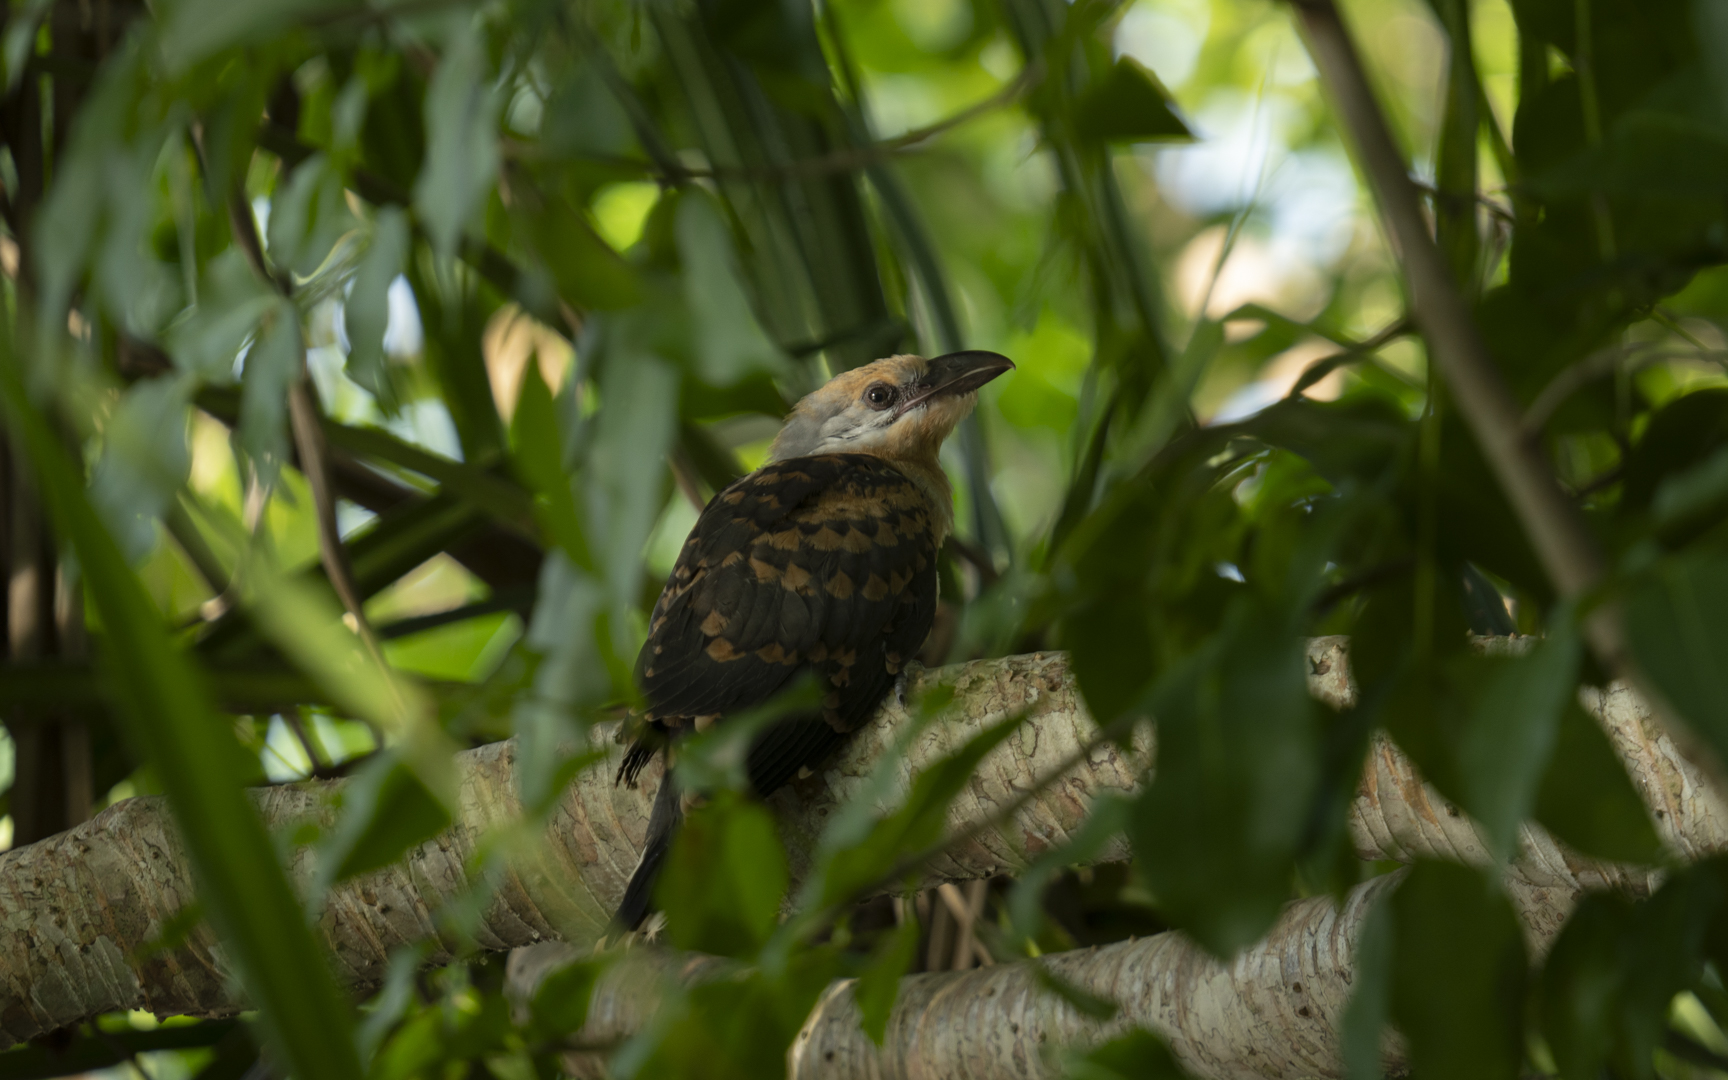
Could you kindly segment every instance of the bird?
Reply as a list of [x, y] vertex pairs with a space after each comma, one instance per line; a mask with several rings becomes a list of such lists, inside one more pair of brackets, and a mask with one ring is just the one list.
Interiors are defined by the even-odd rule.
[[937, 554], [953, 527], [952, 490], [937, 458], [942, 443], [975, 406], [979, 388], [1016, 365], [998, 353], [970, 349], [939, 356], [894, 355], [840, 373], [796, 404], [772, 443], [765, 464], [721, 490], [702, 510], [652, 611], [634, 673], [645, 704], [615, 781], [631, 785], [657, 752], [668, 757], [651, 811], [645, 846], [613, 921], [623, 932], [637, 931], [652, 910], [653, 888], [692, 795], [680, 791], [670, 752], [677, 739], [769, 701], [779, 691], [813, 677], [820, 706], [776, 719], [752, 738], [744, 766], [751, 792], [764, 799], [806, 769], [816, 768], [873, 715], [930, 633], [938, 601]]

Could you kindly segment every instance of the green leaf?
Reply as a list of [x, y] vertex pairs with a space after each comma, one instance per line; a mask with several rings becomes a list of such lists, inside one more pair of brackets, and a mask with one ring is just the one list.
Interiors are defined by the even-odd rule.
[[1702, 972], [1702, 950], [1709, 927], [1724, 898], [1719, 865], [1704, 865], [1678, 870], [1652, 898], [1636, 904], [1614, 893], [1588, 893], [1573, 912], [1548, 957], [1541, 976], [1540, 1022], [1561, 1074], [1569, 1080], [1595, 1080], [1610, 1063], [1614, 1075], [1646, 1079], [1653, 1075], [1653, 1054], [1662, 1044], [1674, 995], [1694, 985]]
[[1018, 728], [1025, 717], [1016, 714], [1001, 720], [969, 739], [961, 748], [915, 775], [906, 802], [860, 837], [850, 836], [829, 846], [834, 838], [825, 834], [818, 872], [819, 905], [824, 908], [845, 899], [893, 869], [906, 856], [923, 850], [940, 838], [946, 825], [948, 806], [973, 778], [981, 759]]
[[1106, 1022], [1116, 1017], [1122, 1011], [1118, 1001], [1098, 995], [1066, 978], [1050, 967], [1048, 963], [1034, 962], [1032, 970], [1036, 983], [1043, 989], [1055, 995], [1081, 1015], [1094, 1021]]
[[534, 1037], [548, 1041], [576, 1033], [585, 1024], [596, 984], [609, 962], [603, 958], [590, 958], [575, 961], [547, 975], [535, 992], [530, 1009], [531, 1019], [530, 1029]]
[[1169, 94], [1153, 73], [1131, 57], [1123, 56], [1117, 59], [1106, 75], [1085, 91], [1075, 103], [1073, 119], [1075, 133], [1082, 139], [1102, 142], [1191, 141], [1193, 134], [1173, 108]]
[[1689, 469], [1667, 476], [1657, 489], [1651, 509], [1656, 528], [1666, 539], [1680, 533], [1695, 530], [1719, 520], [1728, 501], [1728, 448], [1722, 448]]
[[1394, 940], [1394, 918], [1389, 898], [1381, 896], [1361, 922], [1352, 959], [1354, 972], [1351, 996], [1340, 1025], [1341, 1056], [1346, 1080], [1380, 1080], [1384, 1073], [1382, 1061], [1382, 1038], [1391, 1013], [1392, 967]]
[[171, 0], [158, 15], [160, 30], [154, 42], [171, 72], [182, 71], [212, 53], [239, 43], [263, 40], [278, 32], [295, 18], [311, 12], [336, 6], [339, 0], [256, 0], [238, 5], [219, 0]]
[[517, 224], [522, 236], [551, 274], [558, 296], [578, 309], [617, 310], [639, 302], [643, 290], [636, 270], [595, 233], [581, 213], [562, 201], [552, 201], [542, 213], [521, 212]]
[[187, 442], [188, 416], [187, 407], [193, 380], [182, 376], [140, 381], [125, 391], [105, 426], [103, 451], [91, 482], [90, 497], [128, 558], [135, 562], [147, 555], [157, 542], [156, 522], [189, 476], [192, 461]]
[[854, 998], [859, 1010], [861, 1027], [878, 1047], [882, 1046], [894, 1004], [897, 999], [901, 978], [909, 972], [916, 959], [921, 927], [915, 919], [907, 919], [885, 936], [877, 947], [871, 961], [858, 977], [853, 990]]
[[390, 754], [368, 764], [342, 788], [343, 811], [335, 831], [319, 851], [320, 879], [324, 887], [394, 863], [406, 852], [445, 830], [452, 821], [448, 810], [415, 773]]
[[1462, 804], [1481, 827], [1491, 851], [1502, 861], [1513, 855], [1519, 826], [1530, 816], [1560, 728], [1561, 717], [1568, 707], [1574, 708], [1583, 646], [1568, 614], [1551, 619], [1549, 636], [1523, 657], [1476, 660], [1467, 668], [1478, 685], [1455, 743]]
[[229, 247], [208, 264], [199, 282], [199, 303], [167, 332], [167, 345], [178, 366], [206, 382], [225, 386], [234, 380], [236, 356], [266, 313], [280, 309], [280, 298], [251, 271], [243, 253], [236, 247]]
[[288, 458], [287, 391], [303, 368], [303, 349], [298, 312], [292, 303], [279, 297], [271, 306], [246, 356], [238, 431], [240, 445], [252, 459], [263, 481], [269, 485]]
[[449, 17], [445, 49], [426, 92], [425, 107], [427, 146], [425, 161], [413, 191], [414, 208], [437, 253], [446, 259], [455, 255], [462, 234], [494, 186], [499, 162], [496, 125], [501, 103], [492, 83], [484, 41], [472, 15], [465, 10]]
[[1527, 961], [1517, 919], [1509, 903], [1481, 872], [1452, 863], [1418, 862], [1390, 899], [1394, 931], [1392, 974], [1392, 1018], [1408, 1042], [1412, 1072], [1433, 1080], [1515, 1080], [1523, 1059], [1522, 1005]]
[[1606, 859], [1652, 865], [1661, 861], [1663, 849], [1645, 804], [1634, 787], [1617, 753], [1597, 723], [1575, 700], [1569, 702], [1561, 714], [1552, 757], [1538, 792], [1534, 817], [1555, 836], [1584, 854]]
[[1152, 784], [1141, 797], [1129, 824], [1139, 866], [1158, 901], [1159, 910], [1214, 954], [1224, 958], [1262, 937], [1282, 911], [1318, 794], [1320, 733], [1316, 706], [1308, 694], [1305, 641], [1284, 628], [1285, 619], [1247, 597], [1239, 597], [1228, 607], [1225, 628], [1161, 679], [1150, 701], [1158, 726], [1158, 765]]
[[1065, 1053], [1062, 1063], [1062, 1075], [1068, 1080], [1184, 1080], [1189, 1075], [1178, 1063], [1163, 1040], [1153, 1032], [1137, 1028], [1088, 1051]]
[[356, 382], [370, 390], [387, 410], [394, 404], [395, 394], [388, 375], [383, 344], [388, 322], [388, 294], [391, 284], [401, 272], [411, 246], [407, 215], [397, 207], [384, 207], [378, 212], [369, 246], [354, 275], [352, 288], [343, 306], [343, 315], [349, 346], [347, 369]]
[[668, 939], [679, 948], [728, 956], [749, 956], [760, 950], [777, 928], [789, 877], [783, 845], [771, 815], [760, 803], [732, 793], [722, 793], [686, 816], [656, 888], [656, 901], [666, 916]]
[[517, 474], [535, 494], [533, 511], [547, 540], [561, 548], [574, 566], [593, 572], [594, 566], [592, 550], [576, 505], [571, 478], [565, 471], [563, 443], [552, 395], [541, 376], [537, 364], [527, 364], [511, 425], [512, 459]]
[[314, 154], [295, 167], [273, 197], [268, 223], [268, 253], [272, 262], [301, 278], [308, 277], [321, 266], [337, 242], [359, 224], [348, 207], [341, 176], [324, 154]]
[[1628, 642], [1637, 665], [1656, 690], [1721, 757], [1728, 758], [1728, 660], [1728, 557], [1709, 551], [1693, 551], [1663, 560], [1630, 591], [1623, 610]]
[[235, 962], [250, 999], [259, 1007], [281, 1060], [298, 1075], [358, 1080], [360, 1069], [351, 1038], [349, 1012], [276, 855], [276, 849], [237, 780], [248, 772], [243, 756], [216, 713], [207, 690], [186, 658], [173, 647], [162, 619], [85, 498], [81, 481], [54, 435], [27, 400], [10, 349], [9, 331], [0, 345], [0, 403], [6, 408], [8, 432], [26, 449], [61, 535], [72, 543], [109, 642], [101, 653], [108, 687], [134, 753], [150, 764], [167, 794], [198, 881], [200, 898]]
[[728, 228], [711, 196], [693, 188], [679, 199], [676, 215], [676, 232], [684, 293], [694, 321], [694, 346], [697, 374], [704, 383], [719, 387], [730, 386], [756, 371], [783, 376], [787, 362], [757, 322], [743, 284]]

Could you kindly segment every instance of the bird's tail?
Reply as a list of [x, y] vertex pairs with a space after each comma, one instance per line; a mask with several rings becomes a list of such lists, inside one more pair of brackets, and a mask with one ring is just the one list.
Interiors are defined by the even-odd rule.
[[624, 931], [635, 931], [650, 913], [654, 888], [661, 868], [683, 816], [681, 797], [673, 774], [669, 769], [663, 776], [651, 811], [646, 842], [641, 860], [628, 884], [614, 920]]

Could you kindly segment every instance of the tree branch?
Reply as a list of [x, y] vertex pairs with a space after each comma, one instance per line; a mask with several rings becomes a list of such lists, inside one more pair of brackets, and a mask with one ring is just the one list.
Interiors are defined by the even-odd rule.
[[[395, 947], [429, 940], [431, 964], [448, 961], [463, 947], [463, 938], [439, 916], [449, 904], [488, 884], [496, 888], [471, 933], [481, 948], [500, 950], [556, 939], [584, 949], [601, 935], [639, 856], [656, 776], [646, 776], [640, 790], [614, 787], [615, 723], [593, 731], [610, 756], [575, 779], [543, 825], [543, 844], [489, 844], [494, 832], [521, 823], [512, 741], [459, 754], [457, 822], [392, 867], [341, 884], [326, 898], [318, 921], [343, 979], [358, 992], [378, 986]], [[10, 932], [0, 939], [0, 1041], [21, 1041], [113, 1010], [146, 1009], [161, 1014], [223, 1015], [241, 1008], [225, 958], [207, 927], [196, 927], [183, 941], [159, 948], [162, 931], [193, 900], [192, 880], [164, 802], [128, 799], [69, 833], [0, 856], [0, 917]], [[959, 834], [998, 817], [1058, 763], [1071, 759], [1095, 732], [1061, 654], [1031, 654], [922, 672], [911, 689], [951, 681], [957, 692], [949, 713], [921, 733], [897, 768], [904, 783], [1004, 715], [1025, 709], [1026, 726], [988, 756], [949, 813], [949, 830]], [[1101, 794], [1132, 791], [1151, 765], [1151, 747], [1143, 735], [1131, 754], [1105, 743], [996, 827], [978, 832], [924, 868], [919, 887], [1015, 872], [1071, 836]], [[1669, 843], [1685, 858], [1728, 848], [1728, 811], [1629, 690], [1586, 696], [1607, 727]], [[1389, 743], [1375, 746], [1350, 819], [1357, 850], [1369, 858], [1451, 857], [1485, 863], [1488, 851], [1469, 822], [1426, 786]], [[821, 774], [795, 783], [772, 799], [797, 877], [807, 874], [816, 838], [838, 808], [863, 797], [868, 775], [913, 721], [893, 700]], [[1570, 896], [1572, 888], [1611, 886], [1642, 892], [1651, 886], [1647, 872], [1580, 859], [1531, 826], [1508, 882]], [[330, 825], [335, 782], [258, 790], [253, 798], [267, 824], [282, 833], [307, 820]], [[1310, 684], [1315, 695], [1340, 706], [1354, 699], [1343, 638], [1317, 638], [1309, 644]], [[304, 848], [294, 855], [293, 874], [302, 885], [312, 879], [314, 854]], [[1102, 861], [1127, 858], [1127, 843], [1119, 839], [1098, 856]], [[1557, 929], [1565, 908], [1554, 907], [1539, 936]]]
[[[977, 1079], [1060, 1076], [1050, 1065], [1052, 1050], [1096, 1044], [1137, 1026], [1157, 1031], [1193, 1076], [1224, 1079], [1342, 1076], [1339, 1028], [1351, 994], [1355, 941], [1369, 908], [1399, 877], [1387, 874], [1352, 889], [1341, 908], [1324, 896], [1291, 903], [1267, 937], [1229, 962], [1218, 961], [1176, 932], [968, 971], [904, 977], [880, 1048], [862, 1030], [851, 979], [834, 982], [821, 997], [788, 1054], [788, 1080], [877, 1080], [882, 1077], [963, 1076]], [[616, 1046], [643, 1028], [658, 1009], [672, 980], [690, 984], [727, 976], [736, 966], [721, 960], [638, 947], [600, 977], [579, 1043]], [[1559, 930], [1576, 894], [1518, 884], [1509, 891], [1525, 925], [1540, 927], [1533, 943], [1541, 947]], [[512, 956], [508, 980], [512, 996], [529, 997], [544, 976], [572, 958], [566, 946], [540, 946]], [[1120, 1012], [1108, 1022], [1090, 1019], [1048, 989], [1039, 967], [1091, 995], [1119, 1004]], [[571, 1054], [565, 1062], [577, 1076], [602, 1075], [597, 1054]], [[1383, 1049], [1384, 1066], [1394, 1076], [1403, 1065], [1402, 1044], [1389, 1038]]]

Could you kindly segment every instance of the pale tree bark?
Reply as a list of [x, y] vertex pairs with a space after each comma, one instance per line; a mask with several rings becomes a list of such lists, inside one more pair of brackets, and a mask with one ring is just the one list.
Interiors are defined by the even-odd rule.
[[[117, 805], [77, 830], [0, 857], [0, 1035], [15, 1041], [117, 1008], [211, 1015], [240, 1008], [220, 948], [202, 927], [173, 949], [145, 949], [192, 897], [189, 874], [163, 802], [139, 798]], [[949, 816], [952, 830], [990, 824], [926, 869], [924, 884], [1014, 872], [1070, 835], [1100, 794], [1131, 791], [1150, 764], [1149, 736], [1130, 753], [1098, 743], [1061, 654], [1033, 654], [921, 673], [911, 695], [930, 680], [954, 681], [953, 708], [914, 739], [898, 768], [903, 781], [1003, 716], [1025, 708], [1026, 726], [985, 760]], [[1181, 938], [1159, 938], [1075, 954], [1060, 963], [1103, 966], [1079, 980], [1122, 978], [1106, 971], [1113, 963], [1162, 990], [1141, 992], [1147, 1022], [1222, 1057], [1194, 1065], [1204, 1075], [1229, 1075], [1231, 1054], [1258, 1058], [1270, 1052], [1240, 1032], [1276, 1032], [1279, 1045], [1327, 1047], [1350, 972], [1346, 962], [1360, 904], [1353, 901], [1340, 916], [1298, 906], [1275, 936], [1225, 969], [1212, 970]], [[501, 950], [556, 939], [583, 950], [600, 935], [638, 856], [655, 775], [636, 791], [613, 787], [611, 758], [576, 779], [545, 825], [545, 843], [502, 843], [490, 877], [495, 887], [475, 933], [482, 947]], [[342, 885], [329, 896], [320, 921], [341, 972], [357, 991], [377, 985], [393, 947], [431, 940], [433, 963], [450, 957], [458, 944], [436, 913], [472, 888], [482, 841], [521, 827], [511, 742], [462, 754], [457, 824], [395, 866]], [[1690, 857], [1728, 846], [1728, 813], [1630, 694], [1617, 690], [1592, 701], [1676, 851]], [[1390, 743], [1377, 743], [1350, 821], [1358, 851], [1373, 858], [1438, 855], [1482, 862], [1488, 855], [1469, 822], [1423, 784]], [[797, 872], [807, 867], [811, 844], [838, 805], [858, 798], [866, 777], [913, 721], [904, 705], [895, 702], [821, 775], [801, 782], [774, 799]], [[1645, 890], [1649, 875], [1578, 858], [1532, 828], [1508, 879], [1538, 946], [1559, 927], [1576, 888], [1604, 885]], [[329, 816], [328, 785], [306, 784], [258, 792], [259, 809], [275, 828]], [[1353, 696], [1342, 638], [1310, 643], [1311, 684], [1316, 696], [1343, 705]], [[1309, 1010], [1263, 1011], [1288, 949], [1314, 950], [1332, 941], [1303, 982]], [[969, 1006], [967, 1023], [1014, 1048], [1013, 1016], [995, 1007], [1004, 991]], [[1185, 1034], [1156, 1016], [1204, 1016], [1185, 994], [1230, 1018]], [[833, 992], [809, 1038], [838, 1038], [826, 1025], [847, 1023], [843, 990]], [[936, 1028], [905, 1009], [924, 999], [908, 994], [895, 1030], [928, 1034]], [[1044, 1030], [1047, 1042], [1085, 1033], [1057, 1009]], [[932, 992], [979, 973], [926, 977]], [[967, 994], [954, 989], [936, 995], [957, 1010]], [[297, 853], [295, 872], [307, 881], [312, 855]], [[1120, 840], [1100, 858], [1126, 857]]]
[[[851, 979], [834, 983], [825, 992], [787, 1055], [790, 1080], [977, 1080], [1060, 1076], [1051, 1059], [1059, 1048], [1097, 1043], [1137, 1026], [1157, 1031], [1192, 1075], [1220, 1080], [1341, 1076], [1339, 1026], [1350, 997], [1355, 941], [1369, 907], [1392, 887], [1398, 875], [1386, 875], [1354, 888], [1341, 908], [1324, 896], [1292, 903], [1266, 938], [1228, 963], [1217, 961], [1177, 932], [961, 972], [915, 975], [904, 978], [880, 1048], [861, 1030]], [[601, 976], [580, 1042], [612, 1046], [641, 1030], [660, 1005], [671, 983], [726, 978], [732, 969], [714, 958], [683, 956], [656, 949], [633, 949]], [[1511, 893], [1522, 918], [1550, 937], [1563, 921], [1573, 896], [1567, 890], [1519, 887]], [[512, 955], [511, 982], [517, 994], [528, 996], [544, 975], [574, 957], [567, 946], [538, 946]], [[1090, 1019], [1039, 983], [1037, 965], [1093, 995], [1118, 1003], [1121, 1012], [1108, 1023]], [[604, 1075], [598, 1055], [575, 1054], [567, 1062], [577, 1076]], [[1398, 1041], [1388, 1039], [1382, 1058], [1391, 1071], [1403, 1064]]]

